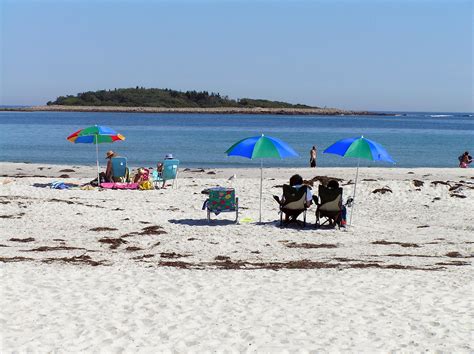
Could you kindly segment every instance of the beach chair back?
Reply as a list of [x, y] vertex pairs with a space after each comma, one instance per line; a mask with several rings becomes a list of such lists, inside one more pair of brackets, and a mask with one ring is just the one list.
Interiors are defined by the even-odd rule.
[[211, 188], [209, 191], [209, 198], [207, 206], [209, 211], [215, 212], [236, 211], [236, 203], [235, 190], [232, 188]]
[[174, 159], [172, 160], [164, 160], [163, 163], [162, 179], [167, 180], [171, 180], [176, 178], [179, 164], [179, 160]]
[[329, 188], [323, 185], [319, 185], [318, 191], [320, 200], [320, 204], [318, 208], [320, 211], [331, 212], [340, 212], [342, 209], [342, 196], [343, 190], [341, 187], [334, 189]]
[[[291, 223], [295, 223], [299, 226], [306, 227], [306, 211], [307, 207], [306, 200], [309, 187], [304, 185], [298, 188], [285, 184], [283, 187], [283, 203], [280, 203], [280, 227], [288, 225]], [[303, 214], [303, 220], [301, 223], [298, 219], [298, 216]], [[282, 219], [285, 214], [285, 221]]]
[[113, 157], [112, 159], [111, 157], [113, 179], [116, 180], [122, 178], [124, 179], [127, 178], [127, 159], [124, 157]]
[[179, 160], [175, 159], [169, 160], [164, 160], [163, 163], [163, 168], [161, 176], [161, 179], [165, 182], [171, 180], [173, 180], [173, 188], [175, 184], [175, 180], [177, 179], [178, 172]]
[[209, 189], [209, 197], [205, 203], [207, 211], [207, 219], [209, 224], [211, 221], [211, 212], [217, 215], [223, 212], [235, 212], [235, 217], [234, 222], [237, 223], [238, 221], [238, 214], [239, 210], [238, 203], [238, 199], [235, 195], [235, 190], [232, 188], [217, 187]]
[[297, 188], [284, 184], [283, 187], [283, 194], [285, 202], [280, 206], [283, 208], [289, 210], [302, 210], [306, 209], [306, 202], [307, 188], [309, 187], [304, 186]]

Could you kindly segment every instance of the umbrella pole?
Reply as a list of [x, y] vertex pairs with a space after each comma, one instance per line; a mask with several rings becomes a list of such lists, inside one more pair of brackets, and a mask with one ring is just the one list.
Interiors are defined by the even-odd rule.
[[262, 212], [262, 198], [263, 174], [263, 159], [261, 159], [261, 173], [260, 190], [260, 200], [259, 217], [259, 223], [263, 222], [262, 221], [262, 216], [261, 218]]
[[354, 187], [353, 196], [353, 201], [352, 208], [349, 225], [351, 226], [352, 224], [352, 219], [355, 208], [356, 202], [356, 188], [358, 179], [358, 175], [360, 160], [360, 158], [358, 158], [357, 163], [356, 175]]
[[99, 166], [98, 149], [98, 137], [99, 136], [95, 135], [96, 152], [96, 156], [97, 174], [97, 181], [99, 187], [100, 185], [100, 170]]

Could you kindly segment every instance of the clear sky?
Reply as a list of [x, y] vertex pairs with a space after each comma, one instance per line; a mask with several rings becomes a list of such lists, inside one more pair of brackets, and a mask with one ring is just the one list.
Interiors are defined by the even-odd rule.
[[182, 90], [194, 89], [218, 92], [233, 98], [261, 98], [313, 105], [353, 109], [427, 111], [473, 111], [473, 32], [474, 28], [473, 0], [421, 1], [349, 1], [220, 1], [176, 0], [172, 1], [24, 0], [1, 0], [0, 105], [43, 104], [59, 96], [91, 90], [141, 86]]

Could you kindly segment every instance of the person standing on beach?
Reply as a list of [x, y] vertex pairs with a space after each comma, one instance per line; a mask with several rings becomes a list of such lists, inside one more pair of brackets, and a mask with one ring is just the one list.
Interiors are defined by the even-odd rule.
[[310, 167], [314, 168], [316, 167], [317, 151], [316, 146], [313, 146], [311, 150], [310, 151]]
[[460, 163], [459, 162], [459, 167], [463, 168], [467, 168], [469, 165], [473, 160], [471, 156], [470, 156], [468, 151], [464, 152], [460, 157], [459, 155], [458, 159]]

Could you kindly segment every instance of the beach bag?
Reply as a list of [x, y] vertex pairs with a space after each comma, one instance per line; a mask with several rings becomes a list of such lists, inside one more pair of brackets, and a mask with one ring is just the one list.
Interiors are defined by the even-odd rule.
[[104, 183], [107, 182], [104, 176], [106, 175], [103, 173], [101, 173], [99, 177], [100, 179], [99, 183], [98, 184], [98, 179], [96, 178], [89, 182], [90, 185], [94, 187], [98, 187], [100, 183]]
[[154, 189], [152, 181], [148, 180], [146, 180], [139, 183], [139, 189], [142, 190], [152, 190]]

